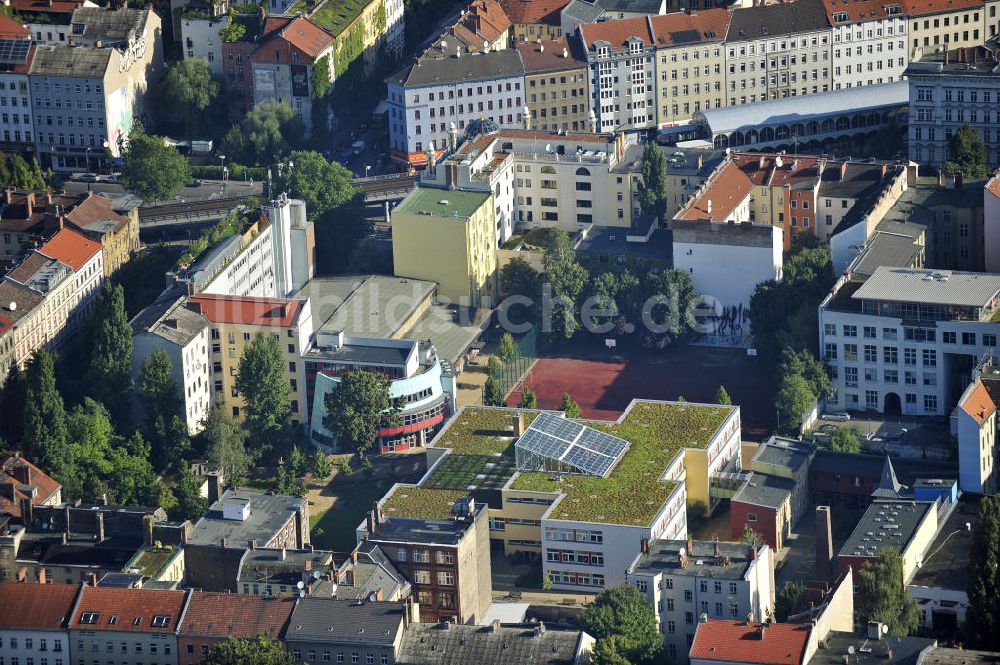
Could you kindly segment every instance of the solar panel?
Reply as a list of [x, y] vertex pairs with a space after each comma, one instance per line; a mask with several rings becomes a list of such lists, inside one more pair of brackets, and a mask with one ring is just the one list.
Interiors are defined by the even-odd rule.
[[570, 420], [552, 415], [547, 413], [541, 413], [532, 424], [531, 428], [538, 430], [550, 436], [553, 436], [568, 442], [573, 442], [584, 428], [580, 425]]
[[[516, 450], [564, 464], [583, 473], [599, 476], [605, 476], [629, 446], [626, 441], [608, 434], [550, 414], [540, 414], [519, 439], [516, 444]], [[529, 457], [524, 463], [533, 468], [538, 462], [536, 458]]]
[[616, 457], [624, 452], [628, 448], [628, 443], [623, 440], [600, 431], [586, 427], [576, 444], [608, 456]]
[[0, 64], [16, 65], [26, 63], [31, 43], [30, 40], [12, 39], [0, 39]]

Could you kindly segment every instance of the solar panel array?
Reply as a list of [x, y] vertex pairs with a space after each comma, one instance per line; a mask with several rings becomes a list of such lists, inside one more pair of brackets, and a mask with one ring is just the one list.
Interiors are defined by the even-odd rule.
[[22, 64], [26, 63], [31, 43], [31, 40], [19, 39], [0, 39], [0, 64], [13, 65]]
[[547, 413], [543, 413], [538, 415], [532, 424], [517, 441], [516, 447], [531, 453], [572, 466], [582, 472], [598, 476], [605, 476], [627, 449], [629, 445], [626, 441], [605, 433]]

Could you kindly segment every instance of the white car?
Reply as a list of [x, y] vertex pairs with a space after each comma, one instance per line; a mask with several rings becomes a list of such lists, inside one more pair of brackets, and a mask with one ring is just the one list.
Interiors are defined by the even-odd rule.
[[850, 420], [851, 418], [850, 414], [846, 412], [834, 412], [836, 413], [825, 414], [820, 417], [825, 420], [846, 422]]

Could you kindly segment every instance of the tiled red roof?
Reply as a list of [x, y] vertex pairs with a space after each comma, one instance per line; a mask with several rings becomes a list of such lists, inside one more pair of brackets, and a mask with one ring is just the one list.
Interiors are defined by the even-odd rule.
[[[333, 43], [333, 37], [316, 24], [304, 17], [297, 17], [290, 20], [286, 17], [268, 17], [262, 32], [262, 44], [253, 56], [255, 61], [264, 62], [274, 62], [276, 49], [280, 52], [283, 42], [286, 50], [295, 49], [311, 60], [315, 59]], [[286, 64], [291, 63], [290, 59], [286, 61]], [[263, 41], [266, 36], [267, 42]]]
[[295, 606], [295, 598], [266, 598], [261, 596], [225, 593], [196, 592], [192, 593], [180, 630], [180, 635], [227, 638], [232, 637], [253, 637], [263, 632], [275, 640], [279, 638]]
[[7, 277], [22, 284], [27, 284], [36, 273], [51, 262], [51, 257], [47, 257], [42, 255], [37, 252], [31, 252], [24, 260], [8, 273]]
[[101, 242], [92, 239], [77, 231], [69, 228], [63, 228], [41, 247], [38, 251], [51, 258], [56, 259], [78, 271], [93, 257], [102, 250]]
[[63, 627], [72, 610], [74, 601], [80, 589], [80, 585], [60, 584], [33, 584], [6, 582], [0, 584], [0, 623], [0, 628], [25, 628], [59, 630]]
[[708, 220], [716, 222], [724, 222], [749, 194], [753, 187], [754, 182], [731, 160], [722, 165], [708, 180], [703, 190], [675, 215], [674, 220], [687, 221]]
[[[818, 181], [821, 175], [819, 168], [820, 158], [807, 155], [776, 155], [772, 153], [733, 153], [732, 159], [751, 180], [757, 185], [783, 186], [805, 181]], [[779, 167], [779, 158], [781, 162]]]
[[[8, 484], [13, 486], [9, 496], [5, 491], [0, 497], [0, 512], [20, 518], [21, 514], [21, 500], [31, 498], [34, 505], [41, 505], [51, 498], [62, 487], [59, 483], [26, 459], [12, 456], [5, 461], [0, 468], [0, 484]], [[0, 334], [6, 331], [13, 322], [4, 317], [0, 316]], [[23, 485], [30, 485], [35, 487], [34, 497], [18, 488]]]
[[202, 294], [190, 298], [190, 302], [199, 308], [201, 314], [212, 323], [219, 323], [288, 327], [294, 325], [306, 301], [296, 299], [249, 297]]
[[21, 39], [30, 37], [30, 31], [23, 25], [5, 14], [0, 14], [0, 38], [7, 39]]
[[726, 35], [732, 14], [728, 10], [720, 8], [698, 10], [692, 13], [686, 12], [677, 12], [651, 17], [656, 43], [659, 48], [675, 44], [675, 36], [683, 40], [682, 45], [687, 46], [695, 42], [691, 38], [691, 33], [696, 32], [698, 36], [697, 42], [722, 41]]
[[[900, 0], [853, 0], [848, 3], [843, 3], [836, 0], [823, 0], [825, 10], [831, 25], [839, 25], [854, 22], [885, 18], [890, 15], [885, 8], [892, 6], [896, 7], [895, 14], [899, 14], [901, 5]], [[834, 21], [835, 14], [847, 14], [848, 20]]]
[[[68, 625], [70, 629], [96, 631], [141, 632], [167, 633], [175, 630], [183, 608], [186, 595], [185, 591], [99, 587], [83, 587], [82, 596]], [[155, 617], [167, 617], [162, 625], [154, 625]], [[84, 618], [92, 621], [84, 623]]]
[[84, 5], [83, 0], [10, 0], [9, 6], [20, 12], [61, 13], [71, 13]]
[[590, 24], [580, 25], [579, 29], [586, 47], [590, 48], [597, 41], [606, 41], [610, 43], [613, 49], [623, 48], [631, 37], [637, 37], [647, 46], [653, 45], [654, 39], [650, 29], [647, 17], [638, 17]]
[[913, 17], [934, 14], [951, 11], [984, 7], [984, 0], [901, 0], [903, 14]]
[[115, 211], [111, 199], [103, 196], [89, 195], [65, 215], [67, 221], [82, 230], [93, 223], [111, 220], [116, 222], [116, 230], [129, 221], [128, 217]]
[[515, 45], [520, 54], [527, 75], [536, 74], [542, 72], [557, 71], [586, 66], [586, 57], [580, 50], [577, 40], [570, 41], [564, 36], [556, 40], [529, 41], [519, 42]]
[[981, 426], [996, 410], [995, 405], [990, 395], [982, 381], [977, 380], [972, 389], [964, 398], [960, 403], [961, 408]]
[[570, 0], [500, 0], [501, 5], [512, 22], [516, 24], [539, 24], [560, 25], [560, 12], [568, 4]]
[[797, 665], [802, 664], [810, 628], [805, 625], [776, 623], [766, 627], [758, 623], [746, 623], [739, 621], [710, 620], [699, 624], [690, 652], [690, 659], [708, 660], [766, 665]]
[[997, 172], [987, 183], [985, 187], [987, 191], [991, 192], [994, 195], [1000, 199], [1000, 172]]

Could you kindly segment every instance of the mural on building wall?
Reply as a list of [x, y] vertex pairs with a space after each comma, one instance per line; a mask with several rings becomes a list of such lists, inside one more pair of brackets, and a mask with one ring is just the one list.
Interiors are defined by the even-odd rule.
[[296, 97], [309, 97], [309, 79], [306, 65], [292, 65], [290, 68], [291, 72], [292, 88], [292, 94]]
[[108, 96], [108, 120], [110, 124], [109, 131], [109, 148], [115, 157], [120, 156], [125, 141], [133, 125], [133, 114], [126, 86], [122, 85], [119, 89]]

